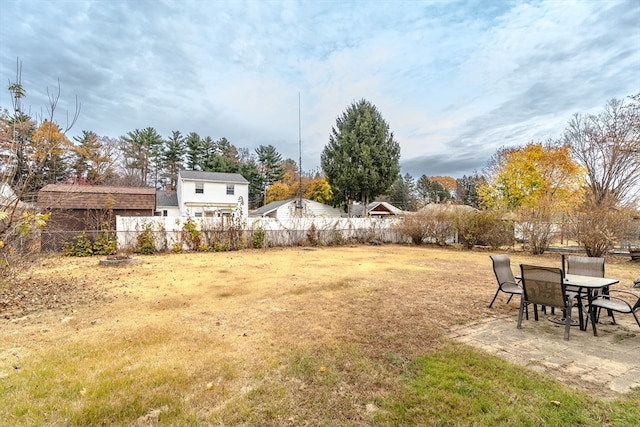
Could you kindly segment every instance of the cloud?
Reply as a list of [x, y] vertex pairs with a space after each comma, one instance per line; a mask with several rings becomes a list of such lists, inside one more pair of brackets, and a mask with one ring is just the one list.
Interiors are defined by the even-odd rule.
[[[377, 105], [401, 146], [403, 173], [460, 176], [481, 169], [497, 147], [558, 137], [574, 112], [598, 112], [608, 99], [624, 97], [640, 91], [640, 4], [636, 1], [572, 2], [396, 1], [364, 2], [297, 1], [111, 1], [64, 2], [4, 0], [0, 23], [0, 78], [13, 82], [17, 56], [22, 62], [26, 101], [36, 111], [47, 104], [47, 89], [61, 84], [60, 114], [73, 108], [76, 93], [82, 104], [82, 112], [74, 133], [89, 130], [115, 138], [137, 128], [154, 127], [166, 138], [174, 130], [218, 138], [226, 136], [235, 146], [253, 151], [258, 145], [274, 144], [284, 157], [298, 159], [298, 131], [301, 126], [304, 169], [318, 169], [321, 154], [335, 120], [354, 100], [364, 98]], [[10, 106], [9, 94], [0, 97], [0, 106]], [[298, 93], [302, 102], [298, 124]]]

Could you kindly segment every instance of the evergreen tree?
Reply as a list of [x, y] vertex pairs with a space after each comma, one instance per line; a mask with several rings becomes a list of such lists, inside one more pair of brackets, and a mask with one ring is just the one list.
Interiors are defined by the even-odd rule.
[[457, 185], [456, 189], [457, 199], [460, 203], [474, 207], [479, 209], [481, 206], [480, 199], [478, 193], [478, 188], [486, 182], [483, 178], [477, 174], [473, 176], [467, 176], [465, 175], [461, 178], [456, 180]]
[[261, 189], [263, 196], [263, 200], [266, 195], [266, 191], [271, 184], [282, 179], [284, 176], [284, 171], [282, 165], [283, 161], [281, 156], [277, 151], [275, 147], [271, 145], [265, 146], [261, 145], [255, 150], [258, 160], [258, 169], [261, 175], [262, 181]]
[[188, 170], [197, 170], [199, 165], [201, 164], [203, 155], [202, 150], [202, 141], [199, 135], [195, 132], [191, 132], [187, 137], [185, 142], [187, 151], [186, 158], [187, 162], [186, 166]]
[[399, 174], [400, 145], [394, 139], [387, 123], [374, 105], [364, 99], [350, 105], [344, 113], [338, 118], [330, 136], [329, 142], [322, 152], [321, 161], [322, 168], [334, 194], [336, 204], [354, 201], [360, 201], [365, 206], [379, 195], [387, 192]]
[[154, 128], [149, 127], [142, 130], [137, 129], [129, 133], [125, 136], [121, 138], [122, 148], [126, 171], [133, 177], [137, 178], [136, 185], [144, 186], [149, 185], [157, 187], [160, 172], [159, 167], [161, 149], [163, 142], [162, 138]]
[[163, 176], [169, 184], [171, 184], [172, 188], [176, 188], [178, 175], [179, 171], [184, 168], [185, 146], [185, 140], [180, 131], [173, 131], [171, 136], [165, 142], [162, 154], [162, 160], [164, 173]]

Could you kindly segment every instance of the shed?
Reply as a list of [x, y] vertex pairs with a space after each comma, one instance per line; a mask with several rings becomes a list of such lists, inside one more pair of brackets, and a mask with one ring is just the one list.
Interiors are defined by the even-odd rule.
[[47, 224], [46, 230], [42, 235], [42, 251], [55, 251], [61, 248], [62, 242], [69, 241], [74, 237], [84, 231], [89, 235], [98, 231], [116, 230], [115, 216], [153, 216], [156, 202], [156, 190], [149, 187], [121, 187], [68, 184], [49, 184], [41, 189], [38, 193], [37, 205], [40, 210], [50, 212], [51, 216]]

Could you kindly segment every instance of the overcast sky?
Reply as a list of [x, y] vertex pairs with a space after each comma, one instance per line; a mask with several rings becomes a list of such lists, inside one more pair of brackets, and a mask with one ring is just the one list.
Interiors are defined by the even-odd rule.
[[[0, 0], [0, 77], [5, 88], [16, 79], [16, 58], [22, 62], [22, 80], [27, 96], [22, 105], [37, 114], [47, 106], [47, 89], [56, 93], [58, 78], [62, 88], [56, 121], [64, 127], [76, 96], [83, 106], [79, 118], [69, 137], [87, 130], [115, 138], [135, 129], [153, 127], [165, 138], [174, 130], [230, 140], [236, 147], [253, 150], [260, 145], [273, 144], [283, 157], [298, 160], [300, 124], [303, 170], [320, 169], [320, 156], [338, 116], [353, 102], [365, 98], [378, 107], [400, 145], [402, 174], [463, 176], [481, 170], [497, 148], [559, 137], [574, 113], [598, 113], [610, 98], [624, 98], [640, 91], [640, 0], [460, 1], [349, 1], [43, 0]], [[12, 100], [5, 89], [0, 94], [0, 107], [9, 108]]]

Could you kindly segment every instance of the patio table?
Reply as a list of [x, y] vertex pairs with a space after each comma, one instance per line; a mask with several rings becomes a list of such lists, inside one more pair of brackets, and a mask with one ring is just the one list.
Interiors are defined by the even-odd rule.
[[[589, 316], [589, 320], [591, 320], [594, 331], [594, 335], [597, 335], [595, 327], [595, 313], [591, 306], [594, 296], [594, 290], [602, 289], [606, 292], [608, 287], [619, 282], [619, 280], [610, 278], [595, 277], [570, 274], [566, 274], [564, 279], [566, 287], [571, 287], [571, 290], [576, 290], [579, 294], [582, 290], [586, 291], [588, 303], [587, 307]], [[585, 322], [583, 331], [587, 329], [587, 323]]]

